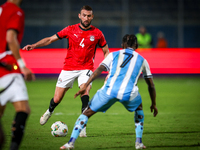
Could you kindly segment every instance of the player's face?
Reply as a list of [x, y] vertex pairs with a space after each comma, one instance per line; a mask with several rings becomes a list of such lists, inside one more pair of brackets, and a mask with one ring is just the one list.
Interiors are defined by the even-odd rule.
[[81, 13], [79, 13], [79, 18], [81, 21], [81, 23], [82, 27], [86, 28], [90, 28], [89, 27], [93, 18], [93, 16], [94, 16], [92, 11], [84, 10], [85, 9], [81, 10]]

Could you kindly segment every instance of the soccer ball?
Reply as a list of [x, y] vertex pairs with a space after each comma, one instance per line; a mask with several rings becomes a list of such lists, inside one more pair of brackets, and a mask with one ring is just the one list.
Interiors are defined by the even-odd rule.
[[52, 124], [51, 129], [51, 134], [55, 137], [63, 137], [67, 135], [68, 131], [68, 127], [64, 122], [60, 121], [56, 121], [56, 122]]

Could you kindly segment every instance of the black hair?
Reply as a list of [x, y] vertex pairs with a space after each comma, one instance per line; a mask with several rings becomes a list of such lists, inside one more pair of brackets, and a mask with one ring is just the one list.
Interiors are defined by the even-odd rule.
[[123, 37], [122, 42], [123, 43], [125, 44], [126, 42], [128, 48], [129, 47], [133, 47], [135, 43], [136, 45], [136, 50], [138, 46], [137, 39], [137, 38], [134, 34], [128, 35], [130, 34], [127, 34]]
[[92, 11], [92, 9], [89, 5], [85, 5], [80, 9], [80, 13], [82, 9], [83, 11], [83, 9], [88, 11]]

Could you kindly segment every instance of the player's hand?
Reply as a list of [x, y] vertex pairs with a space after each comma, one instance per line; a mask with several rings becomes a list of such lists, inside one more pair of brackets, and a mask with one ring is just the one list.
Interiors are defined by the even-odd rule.
[[80, 89], [74, 96], [75, 99], [78, 95], [81, 95], [85, 93], [87, 86], [86, 87], [84, 83], [83, 87], [82, 85]]
[[151, 105], [150, 107], [152, 113], [153, 111], [153, 115], [155, 118], [158, 113], [158, 110], [156, 106], [157, 105]]
[[31, 70], [26, 67], [22, 67], [24, 68], [21, 68], [21, 71], [24, 76], [24, 79], [28, 81], [30, 81], [35, 80], [35, 76], [31, 71]]
[[32, 50], [36, 47], [33, 45], [27, 45], [23, 47], [22, 50], [28, 50], [26, 51]]

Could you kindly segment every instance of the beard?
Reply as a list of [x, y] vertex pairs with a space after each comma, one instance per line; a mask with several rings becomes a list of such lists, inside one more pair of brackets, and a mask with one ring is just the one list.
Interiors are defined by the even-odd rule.
[[90, 26], [91, 24], [91, 22], [89, 22], [86, 26], [82, 21], [81, 19], [81, 25], [85, 27], [86, 28]]

